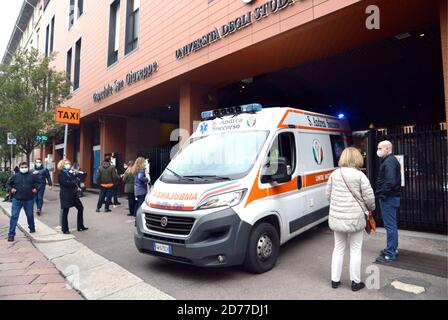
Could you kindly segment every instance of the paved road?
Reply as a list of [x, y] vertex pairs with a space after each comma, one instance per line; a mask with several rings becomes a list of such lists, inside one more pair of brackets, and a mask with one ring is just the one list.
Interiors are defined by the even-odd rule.
[[[89, 194], [82, 199], [85, 207], [85, 223], [90, 229], [84, 233], [73, 232], [77, 240], [81, 242], [97, 253], [114, 262], [143, 279], [143, 280], [177, 299], [332, 299], [448, 299], [446, 279], [419, 273], [382, 266], [378, 266], [380, 270], [380, 290], [364, 290], [354, 294], [349, 288], [349, 274], [347, 257], [343, 277], [343, 287], [336, 290], [330, 289], [330, 263], [334, 236], [325, 223], [299, 236], [283, 246], [277, 265], [272, 271], [261, 275], [249, 274], [239, 267], [216, 269], [204, 269], [163, 261], [157, 258], [138, 253], [133, 242], [134, 220], [126, 216], [126, 200], [121, 198], [122, 205], [109, 213], [95, 213], [97, 195]], [[447, 253], [446, 242], [401, 237], [401, 248], [443, 254]], [[57, 192], [48, 190], [41, 220], [52, 228], [59, 227], [59, 201]], [[378, 233], [372, 236], [366, 236], [363, 253], [363, 271], [371, 264], [384, 244], [384, 235]], [[427, 290], [426, 294], [415, 295], [398, 291], [389, 285], [393, 280], [400, 280], [404, 282], [424, 286]], [[76, 210], [72, 208], [69, 219], [71, 228], [76, 228]]]

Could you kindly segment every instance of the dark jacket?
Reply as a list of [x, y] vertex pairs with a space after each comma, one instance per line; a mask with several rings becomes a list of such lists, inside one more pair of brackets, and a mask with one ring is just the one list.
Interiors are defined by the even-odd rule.
[[34, 175], [30, 173], [23, 174], [21, 173], [17, 173], [8, 180], [7, 185], [7, 192], [11, 192], [11, 189], [16, 189], [17, 191], [12, 197], [17, 200], [25, 201], [34, 200], [34, 193], [31, 191], [34, 189], [38, 189], [40, 182], [38, 178]]
[[391, 154], [382, 159], [380, 163], [379, 171], [377, 179], [376, 190], [375, 194], [377, 198], [382, 199], [390, 197], [400, 197], [401, 182], [401, 178], [400, 165], [398, 161], [395, 156]]
[[60, 198], [61, 208], [64, 209], [72, 207], [75, 205], [75, 199], [79, 198], [78, 191], [78, 182], [77, 177], [73, 174], [63, 170], [58, 174], [58, 179], [60, 186]]
[[115, 166], [111, 165], [110, 162], [105, 161], [102, 165], [98, 170], [97, 179], [96, 177], [96, 182], [98, 185], [105, 184], [112, 184], [116, 185], [119, 179]]
[[124, 175], [122, 179], [124, 183], [124, 192], [127, 194], [134, 194], [134, 190], [135, 176], [128, 172], [127, 170]]
[[51, 176], [48, 169], [43, 167], [41, 168], [43, 169], [35, 169], [32, 173], [36, 175], [38, 178], [40, 182], [39, 189], [40, 190], [44, 189], [47, 184], [47, 180], [48, 181], [48, 185], [51, 186], [53, 185], [52, 182]]

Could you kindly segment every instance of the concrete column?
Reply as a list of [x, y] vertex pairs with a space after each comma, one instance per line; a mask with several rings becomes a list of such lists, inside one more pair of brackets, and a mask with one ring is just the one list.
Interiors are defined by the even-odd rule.
[[[109, 153], [118, 152], [124, 157], [126, 152], [126, 119], [121, 117], [115, 117], [105, 116], [101, 118], [100, 125], [101, 156], [101, 159], [104, 159], [105, 154]], [[144, 135], [140, 137], [144, 140]]]
[[208, 87], [203, 85], [195, 84], [188, 83], [181, 86], [180, 91], [179, 123], [180, 128], [187, 130], [190, 135], [193, 131], [193, 122], [201, 120], [201, 112], [207, 110], [211, 108], [217, 108], [216, 104], [215, 93]]
[[445, 103], [445, 112], [447, 124], [448, 124], [448, 7], [447, 0], [440, 0], [440, 19], [441, 41], [442, 53], [443, 73], [444, 81]]
[[93, 151], [92, 140], [92, 131], [91, 124], [87, 124], [83, 123], [85, 124], [81, 124], [80, 131], [80, 168], [88, 173], [85, 181], [87, 188], [92, 186], [91, 182], [92, 172], [91, 173], [92, 167], [92, 155]]

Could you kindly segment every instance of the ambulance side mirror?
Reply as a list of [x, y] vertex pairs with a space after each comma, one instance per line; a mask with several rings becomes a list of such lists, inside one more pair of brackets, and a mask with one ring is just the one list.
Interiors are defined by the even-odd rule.
[[291, 166], [287, 164], [287, 160], [283, 157], [279, 157], [277, 161], [271, 163], [267, 166], [264, 169], [260, 179], [262, 183], [267, 183], [271, 182], [284, 183], [292, 180], [292, 170]]

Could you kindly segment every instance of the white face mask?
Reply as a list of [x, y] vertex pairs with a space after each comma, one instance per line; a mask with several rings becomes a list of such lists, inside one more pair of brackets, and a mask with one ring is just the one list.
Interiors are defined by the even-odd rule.
[[381, 158], [385, 156], [383, 155], [385, 155], [383, 150], [377, 150], [377, 156]]
[[67, 170], [70, 170], [71, 169], [71, 165], [69, 164], [67, 164], [63, 167]]
[[24, 174], [28, 173], [29, 169], [27, 168], [20, 168], [20, 172], [23, 174]]
[[42, 163], [36, 163], [35, 166], [37, 168], [41, 168], [42, 167]]

